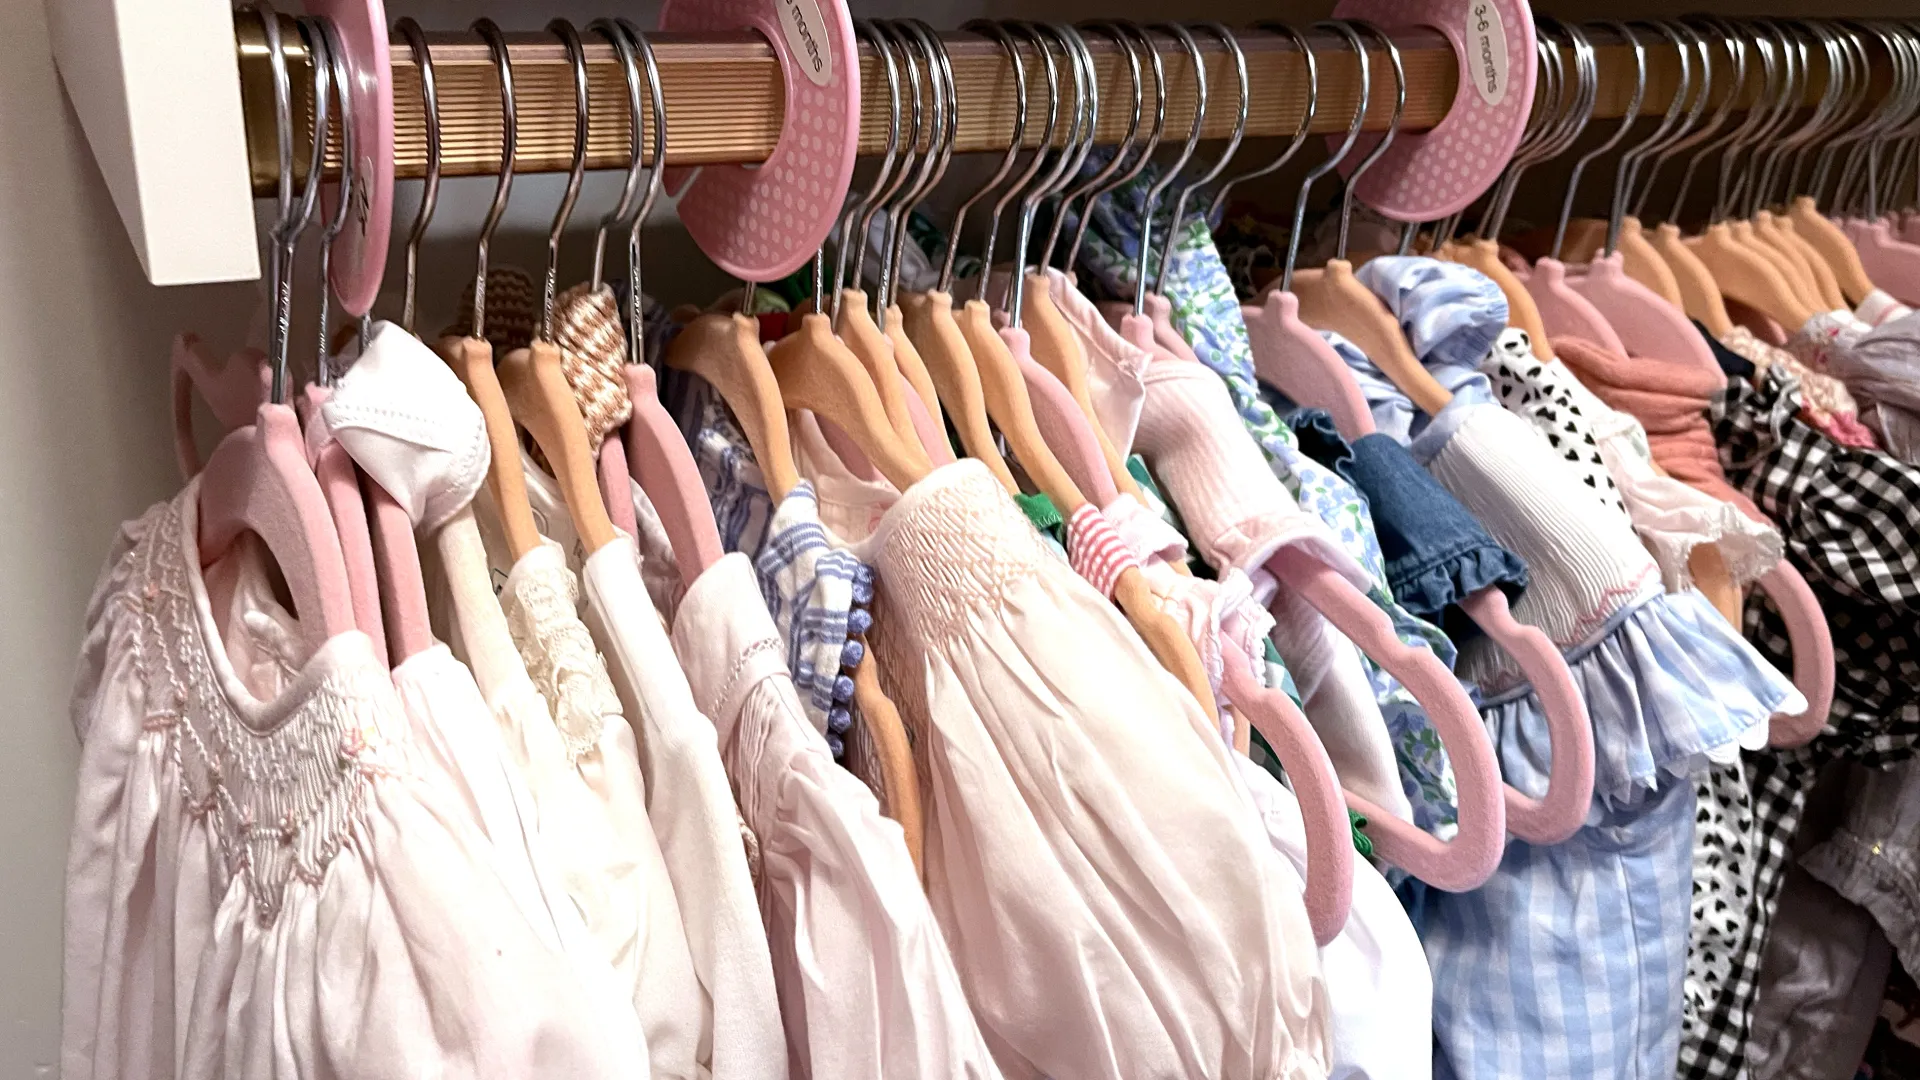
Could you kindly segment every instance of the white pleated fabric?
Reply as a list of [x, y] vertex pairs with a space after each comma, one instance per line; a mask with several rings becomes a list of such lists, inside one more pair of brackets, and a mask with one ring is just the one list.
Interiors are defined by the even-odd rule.
[[[525, 671], [555, 738], [547, 740], [538, 718], [508, 719], [521, 734], [519, 751], [538, 781], [545, 833], [555, 833], [551, 850], [565, 865], [573, 896], [605, 956], [621, 975], [646, 1034], [654, 1078], [710, 1076], [714, 1037], [714, 1005], [697, 976], [678, 896], [650, 818], [634, 728], [626, 720], [603, 661], [578, 613], [579, 587], [558, 545], [550, 540], [515, 563], [502, 586], [499, 603]], [[536, 706], [517, 690], [499, 704], [524, 714]]]
[[[1339, 934], [1320, 951], [1332, 1012], [1332, 1080], [1426, 1080], [1432, 1076], [1432, 974], [1418, 935], [1393, 889], [1369, 861], [1356, 858], [1348, 920]], [[1234, 761], [1245, 777], [1274, 850], [1304, 890], [1307, 861], [1305, 825], [1296, 797], [1267, 771], [1238, 754]]]
[[705, 1075], [701, 1048], [711, 1042], [711, 1014], [698, 987], [670, 880], [648, 819], [635, 742], [590, 636], [577, 616], [578, 585], [557, 552], [543, 547], [506, 575], [497, 599], [486, 543], [472, 506], [491, 458], [482, 416], [448, 366], [418, 340], [389, 324], [377, 324], [368, 348], [339, 381], [323, 412], [339, 439], [367, 474], [399, 499], [433, 543], [422, 551], [435, 626], [469, 667], [524, 799], [521, 816], [541, 863], [564, 890], [568, 906], [634, 1007], [654, 1078], [690, 1078]]
[[647, 811], [672, 881], [696, 974], [712, 1002], [713, 1032], [711, 1063], [714, 1080], [776, 1080], [787, 1075], [788, 1058], [767, 937], [754, 891], [742, 825], [719, 753], [717, 728], [697, 708], [666, 631], [643, 583], [633, 541], [622, 535], [588, 556], [581, 571], [586, 621], [600, 647], [624, 711], [638, 736], [640, 761], [646, 781]]
[[1303, 599], [1280, 586], [1264, 566], [1281, 547], [1296, 547], [1345, 575], [1359, 590], [1369, 588], [1363, 569], [1342, 549], [1326, 524], [1301, 508], [1266, 462], [1258, 444], [1247, 436], [1224, 383], [1213, 371], [1192, 362], [1160, 362], [1146, 371], [1146, 398], [1137, 441], [1202, 556], [1215, 568], [1240, 570], [1255, 584], [1254, 595], [1273, 612], [1271, 637], [1294, 680], [1304, 712], [1324, 744], [1344, 786], [1405, 821], [1413, 818], [1388, 728], [1357, 647]]
[[84, 747], [68, 870], [61, 1075], [73, 1078], [395, 1076], [487, 1077], [547, 1075], [629, 1077], [645, 1065], [640, 1048], [608, 1039], [618, 1014], [531, 925], [493, 868], [489, 843], [433, 776], [412, 739], [392, 682], [363, 633], [348, 631], [322, 644], [271, 701], [258, 698], [229, 661], [197, 562], [197, 482], [125, 528], [90, 604], [72, 714]]
[[758, 895], [767, 930], [793, 1077], [839, 1080], [921, 1080], [1000, 1077], [963, 993], [954, 963], [929, 907], [898, 824], [884, 817], [872, 792], [832, 759], [824, 736], [808, 721], [785, 665], [785, 647], [763, 601], [750, 562], [735, 552], [708, 569], [690, 586], [680, 604], [671, 635], [700, 708], [718, 724], [721, 750], [742, 814], [759, 839], [761, 859]]
[[1060, 1080], [1325, 1076], [1328, 1062], [1328, 1005], [1299, 891], [1284, 882], [1213, 725], [1176, 680], [1162, 669], [1114, 607], [1046, 550], [1020, 510], [979, 461], [943, 465], [902, 495], [861, 550], [878, 575], [874, 641], [892, 697], [912, 733], [928, 810], [924, 861], [928, 894], [990, 1046], [1007, 1076]]

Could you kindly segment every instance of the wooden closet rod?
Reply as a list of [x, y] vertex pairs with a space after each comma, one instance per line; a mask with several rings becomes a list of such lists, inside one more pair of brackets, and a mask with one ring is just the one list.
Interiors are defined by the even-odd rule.
[[[784, 91], [774, 53], [756, 34], [704, 35], [652, 33], [668, 113], [668, 161], [677, 165], [758, 162], [769, 156], [784, 122]], [[477, 35], [455, 31], [427, 34], [437, 78], [443, 153], [442, 176], [493, 175], [499, 170], [500, 104], [491, 55]], [[508, 33], [519, 124], [517, 172], [565, 171], [570, 161], [574, 126], [571, 72], [563, 45], [549, 33]], [[959, 95], [958, 151], [1005, 150], [1014, 126], [1013, 69], [999, 45], [975, 33], [943, 32]], [[1279, 35], [1248, 29], [1239, 33], [1250, 71], [1249, 137], [1292, 134], [1306, 104], [1305, 66], [1289, 40]], [[240, 11], [235, 20], [252, 185], [257, 196], [271, 195], [277, 178], [270, 67], [260, 23], [252, 12]], [[589, 169], [623, 169], [629, 160], [627, 102], [623, 74], [610, 44], [585, 32], [590, 91]], [[1435, 32], [1396, 33], [1409, 87], [1402, 132], [1426, 131], [1443, 119], [1458, 87], [1458, 67], [1446, 39]], [[406, 43], [396, 35], [391, 45], [396, 127], [395, 176], [421, 177], [426, 167], [426, 136], [418, 70]], [[1358, 63], [1341, 39], [1329, 34], [1308, 34], [1319, 66], [1319, 103], [1313, 131], [1330, 134], [1345, 130], [1359, 95]], [[1113, 144], [1123, 135], [1132, 102], [1125, 60], [1108, 37], [1089, 33], [1102, 92], [1098, 139]], [[1154, 36], [1170, 82], [1166, 140], [1181, 140], [1190, 130], [1195, 86], [1188, 56], [1172, 37]], [[1230, 135], [1236, 106], [1230, 59], [1219, 42], [1197, 35], [1208, 66], [1211, 101], [1202, 122], [1204, 138]], [[1626, 108], [1633, 78], [1633, 54], [1624, 44], [1597, 45], [1602, 87], [1595, 118], [1618, 118]], [[311, 86], [306, 49], [291, 17], [283, 15], [281, 38], [297, 100], [295, 146], [304, 144], [309, 122], [301, 87]], [[1651, 47], [1643, 114], [1664, 111], [1677, 85], [1678, 61], [1666, 47]], [[1385, 51], [1371, 53], [1372, 94], [1365, 128], [1384, 130], [1393, 106], [1393, 78]], [[1024, 144], [1037, 145], [1047, 102], [1040, 66], [1028, 47], [1030, 125]], [[862, 120], [861, 153], [878, 154], [885, 146], [886, 109], [868, 106]], [[887, 101], [881, 62], [862, 46], [863, 102]], [[330, 172], [337, 162], [337, 130], [328, 157]], [[1758, 95], [1757, 71], [1743, 97]], [[1807, 80], [1810, 101], [1822, 80]]]

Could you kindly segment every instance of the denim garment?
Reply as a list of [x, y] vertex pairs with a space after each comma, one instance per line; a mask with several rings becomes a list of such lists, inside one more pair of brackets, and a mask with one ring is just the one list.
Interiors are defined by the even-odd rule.
[[1706, 343], [1724, 374], [1730, 377], [1751, 380], [1756, 371], [1753, 361], [1728, 347], [1710, 333], [1702, 322], [1696, 319], [1691, 321]]
[[[1498, 586], [1515, 601], [1527, 585], [1525, 562], [1493, 540], [1486, 530], [1393, 439], [1377, 432], [1360, 437], [1349, 446], [1323, 410], [1299, 410], [1288, 419], [1306, 453], [1344, 475], [1367, 497], [1383, 552], [1389, 587], [1402, 605], [1421, 618], [1440, 624], [1449, 607], [1488, 586]], [[1457, 641], [1479, 632], [1472, 622], [1455, 611], [1443, 625]]]

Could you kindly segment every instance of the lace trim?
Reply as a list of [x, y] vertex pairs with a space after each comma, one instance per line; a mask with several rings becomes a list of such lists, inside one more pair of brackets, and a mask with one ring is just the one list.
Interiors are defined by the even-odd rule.
[[192, 598], [181, 540], [183, 521], [176, 502], [157, 508], [146, 536], [127, 557], [135, 561], [129, 589], [118, 601], [137, 616], [135, 664], [147, 686], [145, 730], [167, 732], [167, 750], [180, 783], [184, 808], [217, 838], [227, 874], [243, 876], [259, 923], [275, 922], [290, 880], [318, 883], [356, 825], [364, 818], [374, 777], [395, 773], [403, 752], [382, 727], [398, 706], [384, 672], [358, 665], [323, 680], [298, 707], [267, 732], [248, 728], [221, 690]]
[[509, 632], [532, 681], [546, 701], [572, 764], [596, 749], [609, 720], [623, 718], [622, 707], [602, 657], [578, 613], [579, 587], [574, 573], [560, 566], [525, 568], [511, 577], [499, 597]]

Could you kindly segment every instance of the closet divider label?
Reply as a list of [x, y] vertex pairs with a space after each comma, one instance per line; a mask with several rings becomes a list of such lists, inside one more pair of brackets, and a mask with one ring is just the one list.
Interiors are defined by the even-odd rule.
[[1469, 55], [1476, 77], [1472, 80], [1482, 99], [1488, 106], [1496, 106], [1506, 99], [1509, 79], [1509, 59], [1504, 21], [1499, 8], [1489, 0], [1482, 0], [1473, 4], [1468, 14], [1465, 39], [1469, 42]]
[[814, 85], [824, 87], [830, 83], [833, 75], [833, 57], [831, 43], [823, 33], [825, 21], [817, 4], [812, 0], [779, 0], [782, 26], [788, 46], [798, 61], [800, 70]]

